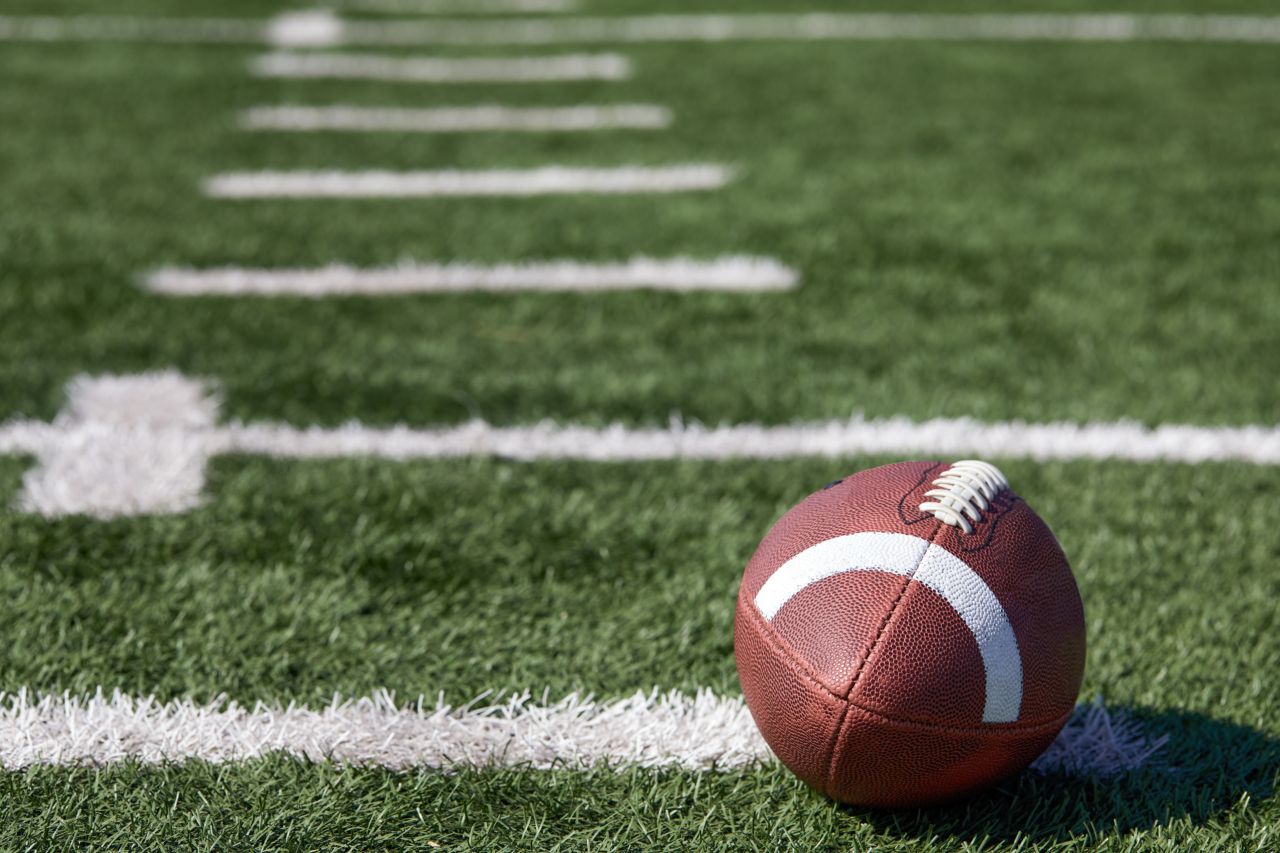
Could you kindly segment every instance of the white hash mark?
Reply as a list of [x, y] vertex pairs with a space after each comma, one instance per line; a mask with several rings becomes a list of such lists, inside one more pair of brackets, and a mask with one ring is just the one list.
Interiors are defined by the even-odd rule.
[[52, 517], [81, 513], [100, 518], [186, 511], [199, 503], [209, 449], [207, 432], [215, 423], [217, 406], [202, 385], [173, 372], [134, 376], [78, 378], [69, 384], [68, 405], [49, 428], [35, 430], [28, 450], [36, 455], [38, 464], [26, 473], [18, 503], [24, 510]]

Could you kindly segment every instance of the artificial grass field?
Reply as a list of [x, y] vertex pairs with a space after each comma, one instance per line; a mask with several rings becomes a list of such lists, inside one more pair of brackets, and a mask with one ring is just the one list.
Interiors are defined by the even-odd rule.
[[[4, 515], [0, 621], [8, 626], [1, 683], [84, 693], [106, 684], [128, 692], [324, 703], [335, 693], [360, 696], [384, 686], [406, 696], [471, 697], [492, 688], [545, 684], [554, 697], [577, 688], [623, 696], [639, 685], [737, 692], [731, 645], [732, 606], [738, 573], [757, 536], [785, 506], [835, 474], [885, 461], [877, 459], [710, 463], [284, 462], [232, 457], [215, 464], [208, 506], [184, 516], [103, 522]], [[1010, 462], [1005, 471], [1053, 524], [1077, 572], [1089, 619], [1090, 658], [1083, 692], [1144, 719], [1150, 734], [1172, 737], [1157, 766], [1120, 779], [1090, 781], [1025, 775], [970, 803], [923, 813], [879, 814], [834, 806], [778, 769], [713, 773], [658, 771], [403, 773], [335, 768], [275, 757], [232, 766], [118, 767], [97, 771], [39, 768], [0, 775], [0, 803], [24, 816], [0, 840], [56, 848], [137, 838], [185, 846], [308, 849], [439, 843], [501, 847], [822, 846], [914, 849], [922, 839], [945, 849], [985, 838], [1104, 849], [1266, 849], [1280, 814], [1271, 793], [1280, 754], [1277, 720], [1276, 562], [1280, 539], [1266, 510], [1280, 495], [1273, 470], [1254, 466]]]
[[[664, 422], [672, 412], [714, 423], [897, 415], [1240, 424], [1280, 420], [1271, 359], [1280, 312], [1273, 272], [1280, 264], [1280, 117], [1272, 83], [1277, 52], [1265, 45], [832, 43], [739, 43], [697, 48], [697, 72], [681, 73], [688, 45], [625, 45], [637, 75], [628, 82], [438, 86], [366, 82], [255, 80], [246, 72], [254, 47], [6, 43], [0, 148], [9, 202], [0, 213], [5, 255], [0, 307], [0, 416], [53, 417], [66, 379], [88, 367], [126, 373], [165, 365], [221, 383], [227, 416], [307, 423], [574, 420]], [[461, 294], [414, 300], [180, 300], [143, 294], [136, 282], [156, 266], [393, 264], [400, 260], [619, 259], [637, 254], [710, 256], [740, 253], [776, 256], [801, 271], [801, 290], [778, 294]], [[507, 199], [229, 201], [203, 198], [200, 182], [218, 171], [276, 168], [468, 168], [706, 161], [734, 163], [741, 176], [721, 192], [644, 196]], [[653, 101], [674, 110], [671, 130], [546, 134], [261, 133], [237, 129], [236, 111], [263, 103], [439, 105], [514, 101], [525, 105]]]
[[[495, 687], [546, 685], [554, 696], [578, 687], [618, 696], [639, 685], [735, 691], [730, 632], [736, 576], [756, 537], [786, 505], [833, 474], [882, 462], [878, 459], [608, 465], [487, 461], [289, 463], [234, 457], [214, 466], [208, 506], [185, 516], [104, 522], [4, 515], [0, 619], [7, 626], [2, 683], [84, 693], [103, 683], [131, 692], [312, 702], [384, 688], [465, 698]], [[100, 771], [37, 768], [0, 776], [0, 802], [23, 816], [0, 840], [52, 847], [140, 839], [191, 846], [306, 849], [447, 843], [507, 846], [833, 845], [911, 848], [930, 839], [941, 849], [990, 837], [1113, 849], [1264, 849], [1279, 815], [1270, 794], [1278, 762], [1275, 612], [1280, 539], [1266, 511], [1280, 493], [1272, 470], [1252, 466], [1013, 462], [1005, 471], [1055, 527], [1075, 566], [1089, 617], [1090, 658], [1083, 695], [1100, 694], [1172, 739], [1160, 766], [1119, 780], [1086, 781], [1025, 775], [988, 795], [949, 809], [888, 815], [837, 808], [777, 769], [716, 774], [662, 771], [408, 773], [330, 768], [277, 757], [234, 766], [118, 767]]]
[[[1274, 97], [1280, 47], [1262, 44], [757, 43], [617, 46], [637, 67], [632, 81], [599, 83], [445, 86], [252, 79], [245, 69], [259, 46], [0, 43], [0, 417], [54, 418], [72, 375], [172, 369], [216, 383], [226, 418], [312, 424], [614, 422], [663, 425], [673, 413], [713, 424], [889, 416], [1245, 425], [1280, 422], [1280, 101]], [[739, 572], [759, 537], [784, 509], [832, 478], [889, 458], [631, 463], [214, 459], [199, 510], [115, 521], [47, 519], [14, 508], [28, 457], [0, 458], [0, 687], [316, 703], [384, 688], [464, 702], [485, 690], [624, 695], [652, 687], [737, 694], [730, 621]], [[1269, 850], [1279, 846], [1280, 622], [1280, 477], [1271, 466], [994, 459], [1060, 537], [1076, 571], [1088, 617], [1089, 655], [1082, 700], [1098, 695], [1171, 740], [1155, 765], [1115, 780], [1022, 776], [956, 807], [886, 814], [834, 806], [775, 766], [721, 773], [619, 769], [389, 772], [271, 757], [233, 765], [38, 767], [0, 773], [0, 848], [380, 849], [385, 847], [526, 849]], [[488, 294], [332, 299], [170, 298], [143, 293], [139, 276], [159, 266], [390, 264], [402, 259], [491, 261], [737, 254], [773, 255], [801, 271], [800, 290], [769, 294]], [[739, 177], [721, 192], [609, 198], [231, 201], [203, 198], [199, 183], [216, 172], [274, 168], [468, 168], [730, 162]], [[670, 130], [532, 134], [256, 134], [236, 128], [236, 112], [259, 104], [461, 105], [656, 102], [675, 112]], [[139, 14], [270, 15], [285, 6], [132, 0], [111, 11]], [[0, 14], [101, 14], [95, 3], [7, 1]], [[1167, 2], [1136, 11], [1269, 12], [1268, 5]], [[412, 55], [558, 54], [570, 47], [399, 50]], [[1066, 12], [1104, 6], [1048, 0], [1018, 9]], [[675, 10], [633, 1], [603, 11]]]

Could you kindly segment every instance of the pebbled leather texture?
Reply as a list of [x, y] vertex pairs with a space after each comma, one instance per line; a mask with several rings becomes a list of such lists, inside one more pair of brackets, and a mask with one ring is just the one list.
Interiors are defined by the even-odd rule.
[[[745, 699], [764, 737], [783, 763], [809, 784], [838, 800], [866, 806], [907, 807], [949, 800], [994, 783], [1024, 768], [1052, 741], [1073, 710], [1083, 673], [1085, 650], [1083, 608], [1070, 567], [1051, 531], [1027, 504], [1010, 491], [1001, 492], [969, 535], [917, 510], [926, 490], [947, 465], [940, 462], [904, 462], [860, 472], [809, 496], [775, 524], [748, 563], [740, 586], [735, 623], [735, 654]], [[755, 601], [763, 586], [786, 561], [825, 541], [860, 533], [892, 534], [888, 553], [925, 553], [931, 544], [960, 559], [972, 572], [947, 557], [821, 575], [786, 598], [774, 614], [763, 613]]]

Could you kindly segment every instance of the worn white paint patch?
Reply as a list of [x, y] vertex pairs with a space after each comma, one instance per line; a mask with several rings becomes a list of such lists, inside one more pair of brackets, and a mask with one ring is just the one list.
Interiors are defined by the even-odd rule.
[[[41, 695], [26, 690], [0, 697], [0, 766], [12, 770], [41, 764], [98, 766], [129, 760], [151, 763], [188, 761], [235, 762], [275, 753], [350, 764], [405, 768], [521, 767], [543, 769], [599, 765], [727, 772], [773, 760], [742, 699], [701, 690], [694, 694], [649, 692], [613, 701], [598, 701], [575, 692], [554, 703], [536, 701], [527, 693], [484, 704], [485, 697], [461, 707], [422, 700], [405, 705], [386, 692], [355, 700], [338, 698], [319, 709], [258, 703], [249, 708], [223, 699], [201, 704], [186, 700], [164, 701], [101, 691], [92, 696]], [[1104, 775], [1135, 768], [1151, 758], [1164, 742], [1147, 740], [1133, 723], [1098, 726], [1098, 714], [1105, 720], [1107, 711], [1098, 703], [1089, 710], [1093, 723], [1070, 725], [1035, 767], [1042, 770]], [[1075, 739], [1087, 730], [1088, 734], [1079, 750]]]
[[628, 166], [605, 168], [550, 166], [524, 170], [503, 169], [479, 171], [372, 171], [350, 172], [276, 171], [229, 173], [215, 176], [207, 181], [204, 188], [208, 196], [219, 198], [401, 198], [472, 196], [534, 196], [564, 194], [644, 194], [712, 190], [725, 186], [734, 174], [730, 167], [718, 164], [684, 164], [662, 167]]
[[359, 79], [395, 82], [450, 83], [455, 84], [492, 82], [525, 83], [594, 80], [624, 80], [632, 75], [631, 63], [626, 57], [611, 53], [516, 57], [465, 57], [443, 58], [401, 57], [362, 54], [308, 53], [272, 53], [255, 58], [250, 65], [251, 73], [261, 77], [300, 79]]
[[438, 14], [455, 13], [478, 14], [523, 13], [548, 13], [569, 11], [577, 5], [573, 0], [340, 0], [340, 5], [349, 9], [378, 12], [417, 14]]
[[19, 501], [22, 509], [48, 516], [86, 514], [100, 518], [153, 513], [181, 512], [198, 504], [209, 450], [205, 434], [215, 423], [217, 405], [200, 384], [171, 372], [134, 376], [75, 379], [69, 386], [69, 403], [50, 428], [39, 425], [24, 431], [20, 425], [7, 430], [14, 446], [36, 455], [38, 464], [26, 473]]
[[98, 16], [35, 17], [0, 16], [0, 40], [111, 40], [195, 43], [276, 43], [303, 46], [365, 45], [451, 45], [664, 42], [712, 42], [754, 40], [899, 40], [1124, 42], [1145, 41], [1252, 43], [1280, 43], [1280, 16], [1085, 14], [872, 14], [845, 13], [676, 15], [469, 20], [393, 21], [356, 21], [322, 17], [318, 13], [294, 13], [283, 22], [257, 19], [138, 18]]
[[145, 278], [144, 287], [154, 292], [178, 296], [213, 295], [238, 296], [296, 296], [375, 295], [485, 291], [499, 292], [535, 290], [588, 292], [639, 289], [682, 291], [765, 291], [790, 289], [798, 284], [798, 274], [775, 259], [733, 256], [706, 261], [687, 258], [659, 259], [640, 257], [619, 263], [592, 264], [568, 261], [495, 265], [407, 263], [392, 267], [367, 269], [336, 265], [312, 269], [269, 269], [235, 268], [195, 269], [173, 268], [157, 270]]
[[672, 119], [670, 111], [661, 106], [639, 104], [587, 105], [552, 108], [524, 108], [495, 105], [449, 108], [414, 109], [343, 106], [314, 107], [306, 106], [260, 106], [244, 111], [240, 117], [240, 125], [245, 129], [305, 132], [338, 130], [363, 132], [378, 131], [432, 133], [451, 133], [489, 131], [522, 132], [568, 132], [619, 129], [661, 129], [669, 126]]
[[1139, 723], [1123, 712], [1109, 712], [1099, 696], [1089, 704], [1079, 706], [1058, 737], [1034, 763], [1033, 767], [1041, 773], [1061, 773], [1080, 776], [1088, 775], [1111, 776], [1133, 771], [1145, 766], [1159, 766], [1163, 764], [1160, 754], [1169, 739], [1168, 735], [1148, 737]]

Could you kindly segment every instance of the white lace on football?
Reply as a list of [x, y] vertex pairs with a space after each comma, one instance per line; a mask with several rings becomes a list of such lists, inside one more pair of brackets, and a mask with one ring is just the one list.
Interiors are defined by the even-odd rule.
[[988, 463], [976, 460], [964, 460], [955, 463], [932, 482], [934, 487], [925, 493], [925, 498], [934, 498], [919, 504], [919, 510], [929, 513], [945, 524], [959, 527], [967, 534], [973, 532], [973, 522], [980, 521], [982, 512], [988, 509], [989, 503], [1000, 490], [1009, 488], [1009, 483], [1000, 470]]

